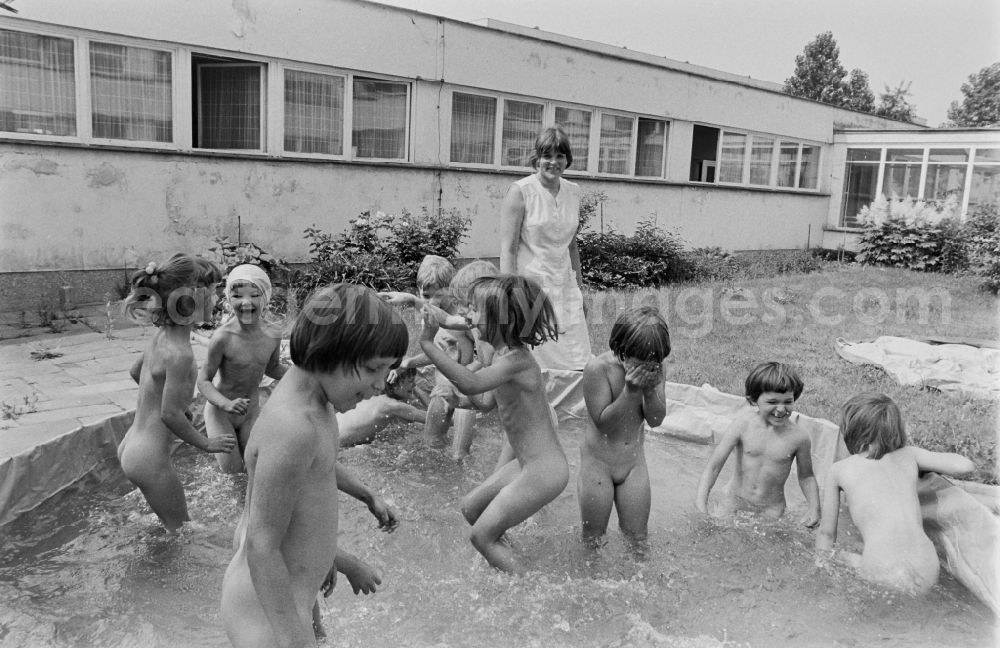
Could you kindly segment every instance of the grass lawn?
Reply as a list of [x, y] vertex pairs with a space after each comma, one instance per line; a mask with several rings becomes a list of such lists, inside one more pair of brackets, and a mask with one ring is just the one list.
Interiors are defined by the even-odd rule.
[[999, 483], [996, 456], [998, 402], [900, 385], [877, 367], [852, 365], [835, 353], [834, 342], [838, 336], [855, 342], [885, 335], [908, 337], [962, 337], [1000, 341], [999, 299], [978, 289], [978, 278], [830, 263], [820, 273], [788, 274], [768, 278], [672, 285], [656, 290], [586, 292], [588, 320], [595, 353], [605, 352], [613, 320], [622, 309], [642, 303], [657, 305], [669, 323], [673, 342], [671, 381], [699, 385], [707, 383], [727, 393], [742, 394], [744, 377], [757, 363], [774, 360], [795, 365], [805, 382], [805, 391], [795, 406], [805, 414], [839, 422], [839, 406], [852, 394], [868, 391], [884, 392], [896, 401], [903, 413], [911, 443], [928, 449], [958, 452], [976, 461], [976, 481]]

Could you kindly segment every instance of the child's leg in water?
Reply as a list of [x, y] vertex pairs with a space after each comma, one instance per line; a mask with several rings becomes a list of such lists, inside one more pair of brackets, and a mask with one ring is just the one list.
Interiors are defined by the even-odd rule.
[[319, 642], [325, 641], [327, 637], [322, 621], [322, 618], [318, 598], [314, 601], [314, 605], [312, 609], [312, 625], [315, 639]]
[[[205, 402], [204, 416], [206, 431], [209, 438], [213, 438], [229, 434], [237, 436], [237, 431], [230, 414], [210, 402]], [[241, 450], [245, 445], [245, 440], [238, 435], [239, 443], [227, 453], [215, 453], [214, 455], [222, 472], [229, 474], [236, 474], [245, 471]], [[239, 417], [246, 423], [250, 413], [245, 417]], [[249, 426], [247, 426], [244, 435], [249, 436]]]
[[446, 447], [446, 434], [452, 418], [453, 407], [449, 405], [442, 396], [432, 396], [428, 405], [426, 421], [423, 432], [423, 439], [430, 447], [441, 448]]
[[[509, 529], [521, 523], [559, 495], [565, 487], [568, 480], [568, 467], [565, 459], [561, 457], [550, 460], [538, 461], [520, 468], [517, 462], [511, 462], [492, 475], [463, 502], [463, 513], [468, 521], [475, 517], [470, 538], [475, 548], [484, 556], [491, 566], [506, 572], [517, 574], [523, 573], [523, 567], [514, 555], [512, 550], [502, 539], [503, 534]], [[479, 514], [475, 515], [476, 509], [480, 507], [489, 495], [494, 493]], [[481, 489], [480, 497], [472, 496]], [[498, 491], [497, 486], [505, 483]]]
[[456, 409], [453, 414], [453, 418], [455, 429], [452, 447], [452, 458], [458, 462], [470, 454], [471, 446], [475, 432], [474, 423], [475, 425], [476, 411], [467, 409]]
[[169, 531], [175, 531], [190, 519], [187, 508], [183, 486], [166, 453], [157, 442], [134, 435], [127, 435], [119, 450], [119, 460], [127, 478], [140, 489], [151, 508]]
[[651, 493], [647, 466], [644, 460], [639, 460], [622, 482], [616, 485], [614, 495], [619, 522], [619, 527], [626, 538], [634, 549], [641, 549], [648, 536], [648, 522], [651, 505]]

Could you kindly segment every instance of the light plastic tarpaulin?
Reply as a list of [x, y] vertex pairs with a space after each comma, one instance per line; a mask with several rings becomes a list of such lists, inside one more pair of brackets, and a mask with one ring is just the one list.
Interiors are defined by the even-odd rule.
[[879, 366], [901, 384], [933, 388], [941, 391], [954, 392], [985, 398], [1000, 398], [1000, 349], [955, 343], [936, 344], [900, 337], [882, 336], [870, 341], [849, 341], [839, 337], [835, 343], [836, 353], [851, 363], [862, 365], [866, 364]]
[[78, 427], [21, 453], [0, 461], [0, 527], [48, 499], [98, 468], [99, 464], [110, 459], [116, 459], [117, 447], [132, 423], [135, 411], [128, 411], [89, 425]]

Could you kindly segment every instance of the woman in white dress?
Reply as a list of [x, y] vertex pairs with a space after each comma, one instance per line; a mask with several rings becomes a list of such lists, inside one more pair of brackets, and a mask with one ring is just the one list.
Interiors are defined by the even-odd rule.
[[533, 354], [542, 369], [553, 369], [581, 371], [592, 356], [581, 291], [582, 282], [576, 236], [578, 227], [581, 191], [579, 186], [562, 178], [563, 172], [573, 163], [568, 136], [560, 127], [549, 127], [539, 134], [529, 161], [536, 172], [510, 186], [501, 210], [501, 232], [500, 271], [529, 277], [539, 282], [551, 300], [558, 320], [559, 336], [558, 341], [549, 341], [534, 349]]

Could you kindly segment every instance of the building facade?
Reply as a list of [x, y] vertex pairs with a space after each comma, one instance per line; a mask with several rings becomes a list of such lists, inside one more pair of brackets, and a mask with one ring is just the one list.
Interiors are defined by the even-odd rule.
[[[784, 95], [779, 85], [614, 47], [494, 21], [471, 24], [360, 0], [129, 1], [96, 10], [93, 4], [35, 0], [0, 18], [0, 295], [8, 311], [31, 297], [31, 276], [73, 274], [86, 300], [110, 275], [178, 251], [205, 253], [218, 236], [252, 242], [291, 262], [307, 259], [305, 227], [339, 233], [362, 211], [459, 211], [472, 219], [460, 253], [467, 257], [497, 257], [499, 207], [510, 183], [530, 172], [526, 159], [539, 129], [558, 122], [573, 139], [574, 163], [566, 175], [588, 192], [603, 192], [604, 225], [629, 234], [643, 218], [677, 234], [688, 245], [743, 249], [818, 247], [854, 224], [841, 216], [845, 177], [865, 176], [853, 168], [855, 151], [881, 140], [888, 151], [896, 131], [918, 138], [926, 129]], [[986, 158], [995, 161], [1000, 139], [994, 131]], [[925, 147], [920, 187], [934, 155]], [[982, 133], [968, 134], [980, 146], [969, 155], [982, 155]]]

